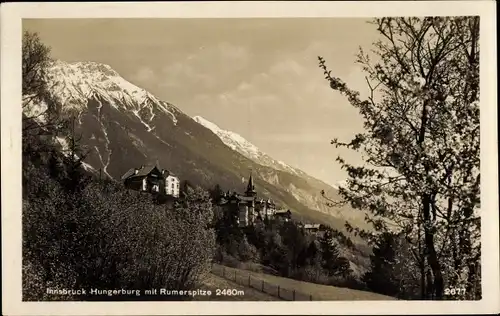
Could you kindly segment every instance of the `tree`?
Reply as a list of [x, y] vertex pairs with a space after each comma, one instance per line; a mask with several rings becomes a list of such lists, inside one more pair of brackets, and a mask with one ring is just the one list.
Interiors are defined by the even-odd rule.
[[408, 244], [403, 236], [389, 233], [382, 233], [379, 237], [373, 250], [373, 255], [370, 256], [371, 262], [371, 269], [363, 276], [363, 280], [369, 288], [375, 292], [404, 299], [414, 299], [419, 298], [419, 269], [412, 260], [410, 252], [408, 248]]
[[288, 262], [290, 262], [290, 269], [293, 271], [300, 267], [300, 257], [301, 253], [307, 246], [307, 241], [303, 231], [293, 222], [284, 222], [279, 231], [283, 244], [287, 249]]
[[27, 31], [23, 33], [22, 44], [22, 102], [23, 112], [27, 119], [33, 119], [49, 115], [54, 115], [55, 107], [54, 100], [48, 100], [52, 98], [48, 92], [47, 75], [47, 71], [52, 61], [50, 54], [51, 48], [40, 41], [39, 34]]
[[346, 276], [350, 274], [350, 265], [348, 260], [340, 255], [340, 251], [338, 245], [334, 240], [331, 232], [327, 231], [319, 240], [321, 257], [322, 268], [324, 269], [328, 276]]
[[309, 265], [314, 265], [315, 262], [319, 253], [318, 247], [317, 246], [315, 240], [312, 240], [307, 248], [305, 253], [305, 257], [306, 257]]
[[22, 46], [22, 85], [23, 105], [33, 100], [41, 99], [47, 90], [46, 73], [48, 67], [51, 61], [50, 54], [50, 48], [42, 43], [37, 33], [27, 31], [23, 33]]
[[210, 190], [210, 194], [211, 198], [214, 203], [218, 203], [223, 195], [224, 193], [224, 192], [221, 188], [219, 184], [217, 184]]
[[188, 194], [188, 192], [194, 188], [194, 187], [189, 180], [182, 180], [180, 186], [180, 196], [184, 196]]
[[[155, 205], [150, 195], [136, 195], [122, 189], [118, 183], [111, 183], [103, 188], [100, 184], [93, 182], [80, 189], [78, 194], [69, 194], [57, 179], [52, 179], [49, 170], [42, 165], [34, 167], [31, 160], [22, 165], [28, 181], [23, 182], [23, 240], [23, 300], [75, 300], [96, 299], [90, 295], [86, 297], [67, 296], [59, 297], [46, 294], [45, 288], [118, 288], [140, 290], [163, 287], [180, 290], [197, 288], [201, 278], [209, 271], [215, 243], [213, 230], [207, 227], [212, 217], [211, 203], [207, 193], [198, 189], [189, 191], [182, 202], [174, 206]], [[154, 299], [170, 299], [163, 296]]]
[[73, 116], [69, 121], [69, 133], [65, 138], [65, 142], [69, 147], [61, 149], [65, 154], [66, 176], [64, 187], [71, 192], [76, 192], [82, 188], [88, 180], [82, 167], [82, 163], [89, 153], [81, 144], [81, 135], [77, 135], [75, 128], [75, 119]]
[[[37, 33], [32, 33], [27, 31], [23, 33], [22, 44], [22, 107], [23, 113], [22, 117], [23, 149], [24, 152], [35, 150], [31, 144], [35, 138], [42, 136], [54, 137], [58, 133], [64, 133], [61, 126], [67, 121], [58, 110], [60, 106], [56, 100], [50, 93], [47, 81], [47, 71], [52, 61], [50, 54], [51, 48], [42, 43]], [[46, 148], [37, 148], [38, 151], [46, 150]]]
[[249, 261], [259, 262], [260, 258], [257, 250], [256, 247], [248, 242], [248, 238], [245, 236], [243, 236], [242, 240], [238, 243], [237, 248], [238, 258], [242, 261], [244, 262]]
[[429, 266], [431, 273], [429, 292], [423, 292], [424, 297], [442, 299], [445, 285], [461, 284], [471, 289], [478, 281], [479, 275], [475, 269], [480, 259], [479, 174], [479, 17], [431, 17], [425, 18], [384, 18], [374, 20], [382, 39], [374, 43], [374, 58], [360, 49], [357, 61], [366, 73], [369, 96], [364, 99], [328, 70], [323, 58], [319, 56], [319, 63], [332, 89], [347, 97], [350, 104], [358, 109], [363, 118], [365, 131], [346, 143], [334, 139], [331, 144], [361, 152], [365, 158], [364, 166], [355, 166], [338, 157], [338, 161], [349, 176], [347, 187], [340, 189], [341, 203], [350, 203], [352, 207], [370, 212], [366, 220], [374, 225], [375, 233], [347, 227], [372, 241], [377, 233], [395, 231], [404, 232], [405, 237], [412, 246], [413, 258], [423, 271]]

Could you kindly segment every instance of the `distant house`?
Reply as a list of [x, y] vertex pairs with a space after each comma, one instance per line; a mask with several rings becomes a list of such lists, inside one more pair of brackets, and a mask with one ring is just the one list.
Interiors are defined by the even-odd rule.
[[276, 210], [274, 214], [275, 219], [276, 218], [279, 218], [285, 221], [287, 221], [291, 220], [291, 212], [288, 208], [288, 210]]
[[[269, 220], [274, 218], [277, 213], [275, 203], [269, 199], [266, 200], [257, 198], [252, 176], [250, 175], [246, 190], [243, 195], [235, 192], [231, 193], [229, 192], [223, 195], [219, 204], [224, 207], [229, 208], [235, 215], [237, 223], [240, 227], [244, 227], [252, 225], [257, 221]], [[286, 220], [291, 219], [291, 214], [289, 210], [287, 214], [286, 210], [284, 216], [278, 215], [278, 217], [282, 217]]]
[[261, 200], [256, 200], [255, 205], [256, 203], [256, 214], [257, 212], [256, 218], [259, 220], [271, 219], [274, 217], [276, 210], [276, 205], [272, 200], [268, 199], [267, 200], [259, 199]]
[[178, 197], [179, 196], [180, 188], [180, 182], [179, 178], [174, 175], [174, 174], [167, 170], [162, 170], [162, 174], [165, 180], [165, 193], [166, 195], [170, 195], [174, 197]]
[[121, 178], [126, 188], [142, 192], [154, 193], [168, 195], [166, 196], [179, 197], [180, 181], [174, 174], [167, 170], [162, 170], [153, 165], [146, 165], [139, 168], [132, 168], [125, 173]]
[[302, 228], [305, 230], [312, 232], [319, 232], [321, 229], [322, 228], [320, 224], [303, 224], [305, 225], [301, 225], [301, 229]]

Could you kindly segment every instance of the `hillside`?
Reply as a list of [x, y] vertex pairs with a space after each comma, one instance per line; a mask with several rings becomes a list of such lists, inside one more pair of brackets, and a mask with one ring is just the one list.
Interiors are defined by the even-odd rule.
[[258, 280], [263, 281], [267, 284], [276, 286], [280, 286], [283, 292], [288, 291], [293, 291], [300, 292], [302, 297], [311, 295], [313, 301], [330, 301], [343, 300], [347, 301], [360, 300], [396, 300], [396, 298], [376, 293], [339, 287], [324, 285], [301, 281], [291, 279], [257, 272], [251, 272], [235, 268], [231, 268], [226, 266], [215, 265], [215, 269], [224, 269], [229, 276], [235, 273], [239, 276], [249, 276], [254, 280]]
[[339, 200], [338, 188], [335, 188], [322, 181], [311, 176], [299, 169], [291, 166], [282, 161], [278, 160], [263, 152], [256, 146], [237, 133], [223, 129], [215, 124], [200, 116], [195, 116], [194, 120], [207, 128], [220, 138], [222, 142], [232, 149], [258, 164], [269, 167], [275, 170], [284, 171], [276, 175], [275, 173], [265, 174], [261, 173], [260, 176], [270, 184], [282, 187], [301, 203], [313, 209], [332, 216], [353, 221], [359, 226], [367, 227], [364, 220], [364, 213], [353, 209], [348, 206], [334, 208], [328, 205], [326, 199], [321, 194], [322, 190], [329, 199]]
[[[210, 296], [198, 296], [194, 298], [194, 300], [201, 301], [280, 301], [280, 299], [262, 292], [255, 289], [243, 286], [214, 274], [210, 273], [203, 281], [199, 289], [210, 290], [212, 295]], [[236, 293], [234, 295], [217, 295], [217, 290], [228, 289]]]
[[[264, 197], [274, 199], [281, 207], [291, 209], [296, 219], [307, 222], [316, 222], [328, 224], [337, 229], [344, 230], [345, 219], [352, 217], [353, 212], [349, 210], [327, 210], [322, 199], [319, 195], [320, 190], [325, 188], [300, 171], [286, 167], [280, 169], [275, 166], [260, 164], [227, 145], [215, 133], [207, 133], [207, 128], [170, 103], [160, 100], [145, 90], [136, 86], [123, 78], [109, 66], [93, 62], [68, 63], [58, 60], [49, 68], [48, 79], [51, 96], [60, 103], [61, 114], [75, 116], [77, 123], [76, 132], [81, 134], [83, 143], [90, 151], [85, 163], [87, 169], [113, 179], [119, 179], [122, 174], [132, 167], [150, 163], [157, 163], [175, 173], [182, 179], [207, 188], [219, 184], [225, 190], [243, 190], [245, 185], [241, 180], [248, 177], [251, 169], [254, 173], [255, 183], [258, 193]], [[41, 105], [31, 106], [30, 111], [39, 111]], [[336, 193], [332, 187], [324, 191]], [[360, 226], [364, 222], [359, 220]]]

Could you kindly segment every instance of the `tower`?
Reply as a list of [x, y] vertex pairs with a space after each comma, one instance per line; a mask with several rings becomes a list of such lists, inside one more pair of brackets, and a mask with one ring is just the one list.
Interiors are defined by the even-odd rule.
[[246, 211], [249, 223], [253, 225], [255, 214], [255, 202], [256, 194], [255, 187], [253, 183], [253, 180], [252, 173], [250, 173], [249, 182], [248, 180], [247, 188], [245, 192], [246, 198]]
[[247, 186], [247, 188], [245, 192], [246, 196], [251, 197], [255, 197], [256, 195], [255, 187], [253, 183], [253, 181], [252, 174], [250, 174], [249, 180]]

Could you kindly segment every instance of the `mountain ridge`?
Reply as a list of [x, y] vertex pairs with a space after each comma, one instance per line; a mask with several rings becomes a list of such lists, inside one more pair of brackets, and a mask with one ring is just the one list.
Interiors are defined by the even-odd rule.
[[279, 170], [290, 172], [297, 175], [309, 177], [325, 185], [337, 190], [345, 183], [345, 180], [339, 181], [337, 185], [332, 184], [317, 178], [298, 168], [290, 165], [280, 160], [275, 159], [270, 155], [262, 151], [255, 145], [236, 132], [223, 129], [216, 124], [197, 114], [193, 119], [210, 130], [218, 136], [223, 142], [234, 150], [262, 165], [272, 167]]
[[214, 123], [200, 116], [194, 116], [193, 119], [200, 124], [211, 130], [215, 134], [228, 146], [232, 149], [237, 151], [248, 158], [253, 160], [258, 163], [265, 166], [271, 167], [278, 170], [290, 172], [297, 175], [305, 175], [305, 172], [297, 168], [291, 166], [282, 161], [274, 159], [268, 154], [263, 152], [255, 145], [250, 142], [239, 134], [228, 130], [224, 130]]
[[[221, 141], [234, 150], [246, 157], [261, 165], [292, 174], [292, 175], [300, 177], [307, 181], [309, 185], [315, 189], [315, 195], [316, 201], [308, 200], [308, 195], [311, 195], [310, 192], [303, 192], [292, 185], [289, 190], [293, 192], [294, 197], [310, 206], [317, 208], [327, 213], [331, 207], [327, 205], [327, 200], [321, 195], [320, 197], [320, 192], [325, 192], [326, 196], [339, 198], [337, 191], [338, 187], [329, 184], [306, 173], [298, 168], [289, 165], [279, 160], [275, 159], [262, 151], [256, 146], [239, 134], [228, 130], [224, 130], [216, 124], [198, 115], [193, 117], [194, 120], [210, 130], [221, 139]], [[268, 181], [276, 183], [277, 179], [268, 179]]]
[[[293, 210], [298, 218], [307, 221], [326, 223], [338, 229], [343, 230], [345, 219], [352, 217], [350, 213], [340, 209], [331, 209], [320, 194], [320, 187], [326, 187], [321, 181], [303, 176], [305, 173], [269, 157], [268, 164], [274, 163], [276, 168], [260, 164], [240, 152], [243, 148], [231, 148], [215, 133], [206, 133], [207, 127], [184, 113], [172, 104], [161, 100], [150, 93], [123, 78], [109, 66], [93, 62], [81, 62], [71, 63], [56, 61], [49, 69], [47, 77], [52, 97], [61, 104], [61, 113], [75, 116], [77, 120], [77, 132], [81, 134], [85, 145], [92, 150], [85, 161], [87, 169], [102, 170], [104, 175], [116, 180], [131, 167], [147, 163], [158, 163], [178, 174], [181, 178], [208, 188], [218, 183], [225, 189], [244, 190], [243, 180], [253, 169], [257, 188], [261, 195], [272, 198], [280, 204]], [[335, 190], [331, 187], [327, 190], [335, 194]]]

